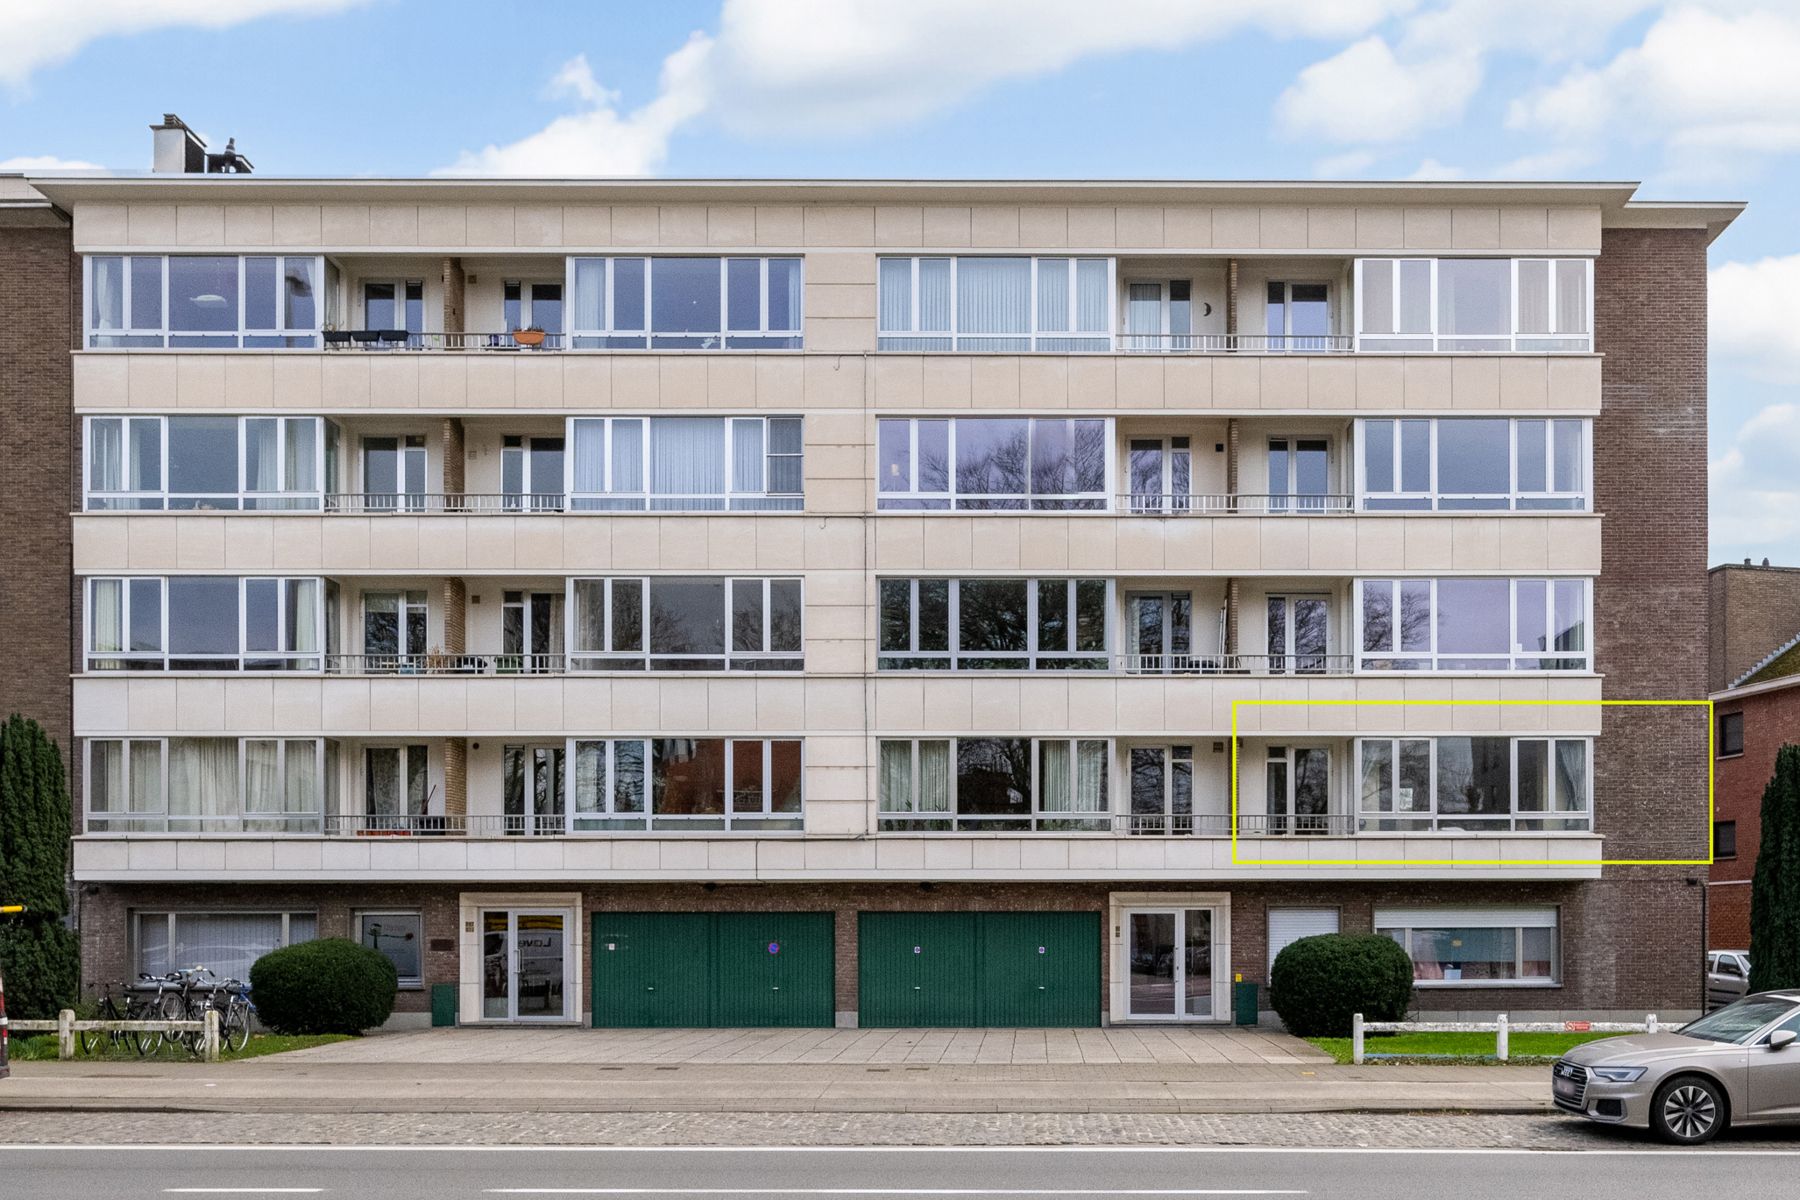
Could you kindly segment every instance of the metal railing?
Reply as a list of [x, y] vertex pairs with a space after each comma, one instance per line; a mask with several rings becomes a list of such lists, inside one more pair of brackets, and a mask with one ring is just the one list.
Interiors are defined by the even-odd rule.
[[564, 674], [568, 669], [568, 656], [560, 654], [484, 653], [429, 653], [341, 654], [325, 656], [325, 671], [329, 674], [354, 675], [452, 675], [485, 676]]
[[1129, 353], [1284, 353], [1305, 354], [1349, 352], [1354, 348], [1354, 337], [1350, 335], [1324, 334], [1153, 334], [1121, 333], [1115, 338], [1118, 351]]
[[[1112, 821], [1113, 832], [1131, 836], [1169, 836], [1230, 837], [1232, 832], [1231, 817], [1228, 813], [1200, 814], [1134, 814], [1117, 814]], [[1333, 814], [1309, 814], [1291, 815], [1238, 813], [1237, 832], [1239, 837], [1347, 836], [1355, 834], [1355, 820], [1347, 815]]]
[[1116, 496], [1116, 511], [1123, 515], [1160, 516], [1168, 517], [1236, 515], [1296, 515], [1307, 516], [1348, 514], [1354, 512], [1355, 496], [1342, 493], [1304, 494], [1239, 493], [1235, 494], [1162, 494], [1146, 492], [1127, 492]]
[[1348, 675], [1354, 671], [1354, 656], [1342, 654], [1245, 654], [1179, 653], [1175, 654], [1127, 654], [1115, 656], [1115, 666], [1118, 671], [1132, 675]]
[[623, 834], [716, 833], [720, 834], [801, 833], [804, 813], [614, 813], [578, 812], [543, 814], [335, 814], [325, 816], [321, 832], [328, 837], [562, 837], [585, 838]]
[[330, 493], [325, 495], [323, 509], [328, 514], [375, 515], [415, 515], [444, 513], [462, 515], [512, 515], [583, 513], [606, 514], [652, 512], [660, 514], [695, 513], [795, 512], [804, 509], [803, 497], [796, 495], [686, 495], [644, 494], [566, 495], [562, 493], [453, 493], [420, 491], [393, 493]]
[[1512, 1022], [1508, 1014], [1499, 1013], [1494, 1021], [1446, 1022], [1398, 1021], [1367, 1021], [1360, 1012], [1352, 1014], [1352, 1060], [1354, 1065], [1362, 1065], [1367, 1057], [1384, 1058], [1403, 1057], [1414, 1058], [1461, 1057], [1454, 1055], [1422, 1054], [1390, 1055], [1383, 1054], [1367, 1055], [1365, 1048], [1365, 1035], [1371, 1033], [1493, 1032], [1496, 1036], [1496, 1060], [1504, 1063], [1510, 1059], [1509, 1034], [1515, 1032], [1552, 1033], [1645, 1033], [1655, 1036], [1661, 1029], [1656, 1014], [1647, 1014], [1643, 1022], [1567, 1020], [1558, 1022]]
[[323, 335], [323, 346], [328, 351], [541, 351], [564, 349], [565, 334], [545, 332], [539, 334], [504, 332], [425, 332], [394, 329], [370, 330], [326, 330]]

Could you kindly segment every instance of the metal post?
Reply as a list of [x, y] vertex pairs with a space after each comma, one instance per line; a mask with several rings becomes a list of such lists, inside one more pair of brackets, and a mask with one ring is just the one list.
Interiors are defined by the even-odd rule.
[[208, 1007], [203, 1015], [203, 1041], [204, 1059], [208, 1062], [218, 1062], [220, 1057], [220, 1042], [219, 1013], [217, 1009]]
[[75, 1042], [73, 1030], [74, 1012], [66, 1008], [59, 1011], [57, 1018], [58, 1056], [62, 1060], [71, 1060], [74, 1056]]
[[1358, 1012], [1353, 1015], [1352, 1048], [1353, 1065], [1362, 1065], [1364, 1061], [1364, 1018], [1362, 1013]]
[[1646, 1033], [1653, 1035], [1659, 1033], [1659, 1023], [1656, 1014], [1648, 1014], [1646, 1020]]
[[1498, 1061], [1503, 1063], [1509, 1061], [1509, 1023], [1508, 1014], [1500, 1013], [1497, 1017], [1496, 1056]]

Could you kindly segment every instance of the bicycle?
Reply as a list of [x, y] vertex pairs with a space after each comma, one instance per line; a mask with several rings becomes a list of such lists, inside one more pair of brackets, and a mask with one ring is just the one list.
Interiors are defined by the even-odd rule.
[[[137, 1019], [157, 1021], [178, 1021], [184, 1019], [186, 1008], [181, 976], [176, 971], [160, 976], [141, 973], [136, 988], [141, 998], [141, 1009]], [[140, 1055], [151, 1056], [159, 1052], [165, 1043], [171, 1040], [179, 1041], [183, 1035], [161, 1031], [140, 1033], [138, 1046]]]
[[[186, 1018], [204, 1023], [206, 1012], [217, 1012], [220, 1048], [240, 1053], [247, 1045], [255, 1012], [248, 984], [234, 978], [221, 979], [207, 967], [198, 966], [174, 973], [181, 981], [181, 995]], [[204, 1029], [178, 1035], [191, 1055], [198, 1056], [204, 1052]]]
[[[132, 995], [122, 980], [113, 984], [88, 986], [100, 988], [100, 996], [95, 1008], [96, 1019], [103, 1021], [131, 1021], [148, 1019], [139, 998]], [[83, 1055], [92, 1055], [101, 1047], [109, 1045], [114, 1049], [128, 1048], [139, 1055], [145, 1053], [141, 1043], [142, 1038], [148, 1036], [134, 1031], [114, 1030], [82, 1030], [78, 1036]], [[112, 989], [116, 985], [125, 996], [125, 1006], [122, 1010], [113, 998]]]

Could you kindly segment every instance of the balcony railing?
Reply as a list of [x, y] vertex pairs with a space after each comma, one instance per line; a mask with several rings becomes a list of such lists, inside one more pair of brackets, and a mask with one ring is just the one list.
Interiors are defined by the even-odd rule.
[[1306, 516], [1347, 514], [1353, 512], [1355, 497], [1351, 494], [1266, 494], [1248, 493], [1226, 494], [1164, 494], [1141, 492], [1130, 492], [1117, 495], [1117, 512], [1126, 515], [1179, 517], [1186, 516], [1257, 515], [1299, 515]]
[[1114, 665], [1118, 671], [1132, 675], [1348, 675], [1354, 671], [1354, 655], [1338, 654], [1230, 654], [1180, 653], [1176, 654], [1127, 654], [1116, 656]]
[[613, 493], [568, 496], [562, 493], [472, 493], [408, 492], [400, 493], [328, 493], [324, 498], [325, 513], [356, 515], [410, 515], [433, 514], [474, 515], [513, 515], [582, 513], [613, 514], [618, 513], [795, 512], [803, 510], [803, 497], [796, 495], [690, 495]]
[[[1261, 814], [1239, 813], [1237, 820], [1239, 837], [1300, 836], [1348, 836], [1356, 833], [1356, 819], [1347, 814]], [[1231, 833], [1231, 816], [1225, 813], [1212, 814], [1120, 814], [1113, 819], [1113, 832], [1133, 836], [1178, 836], [1229, 837]]]
[[565, 335], [561, 333], [524, 334], [524, 341], [511, 332], [421, 332], [391, 329], [370, 330], [328, 330], [323, 333], [323, 346], [328, 351], [503, 351], [510, 352], [560, 350], [565, 347]]
[[1154, 334], [1122, 333], [1116, 337], [1117, 349], [1127, 353], [1284, 353], [1307, 354], [1348, 352], [1354, 348], [1355, 339], [1352, 335], [1286, 334]]
[[[1355, 349], [1355, 336], [1335, 334], [1099, 334], [965, 336], [922, 337], [882, 334], [881, 349], [888, 352], [1038, 353], [1059, 351], [1073, 353], [1105, 352], [1171, 354], [1303, 354], [1346, 353]], [[325, 351], [372, 352], [436, 351], [559, 351], [572, 348], [635, 351], [650, 349], [797, 349], [798, 336], [777, 334], [772, 336], [741, 335], [759, 344], [731, 347], [732, 334], [711, 335], [699, 346], [685, 344], [698, 339], [686, 334], [585, 335], [578, 340], [565, 333], [547, 332], [522, 342], [513, 332], [426, 332], [397, 329], [325, 330], [321, 339]], [[682, 344], [648, 345], [649, 339]]]

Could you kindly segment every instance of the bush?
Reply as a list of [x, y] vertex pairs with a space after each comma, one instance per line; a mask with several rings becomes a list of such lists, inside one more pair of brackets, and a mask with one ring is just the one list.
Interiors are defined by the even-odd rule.
[[4, 978], [8, 1016], [26, 1019], [54, 1019], [62, 1008], [74, 1008], [79, 992], [79, 940], [75, 933], [54, 920], [21, 920], [16, 917], [0, 917], [0, 977]]
[[359, 1034], [384, 1023], [392, 1012], [397, 988], [396, 968], [385, 956], [348, 939], [332, 938], [294, 944], [265, 954], [252, 965], [249, 979], [260, 1022], [272, 1031], [281, 1034]]
[[58, 919], [68, 910], [67, 877], [71, 830], [71, 803], [65, 769], [57, 746], [36, 722], [15, 714], [0, 724], [0, 903], [26, 906], [25, 921]]
[[1361, 1011], [1368, 1021], [1403, 1020], [1413, 992], [1413, 964], [1403, 948], [1386, 936], [1330, 934], [1299, 939], [1285, 947], [1276, 958], [1271, 974], [1271, 1003], [1290, 1033], [1304, 1037], [1347, 1037], [1352, 1033], [1352, 1015]]

